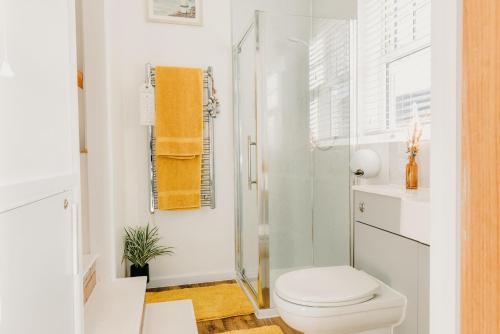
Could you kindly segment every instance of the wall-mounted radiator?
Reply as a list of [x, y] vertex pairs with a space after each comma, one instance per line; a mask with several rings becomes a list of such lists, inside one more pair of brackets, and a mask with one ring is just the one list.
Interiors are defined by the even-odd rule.
[[[219, 111], [219, 103], [216, 96], [212, 67], [208, 67], [204, 72], [203, 85], [204, 85], [203, 96], [203, 146], [201, 178], [201, 206], [215, 209], [215, 133], [214, 121]], [[148, 132], [149, 160], [150, 198], [149, 209], [152, 214], [158, 209], [158, 195], [156, 183], [155, 156], [155, 134], [153, 125], [148, 125]], [[155, 68], [150, 64], [146, 64], [146, 89], [148, 89], [156, 87], [155, 78]], [[154, 108], [154, 101], [150, 101], [151, 108]]]

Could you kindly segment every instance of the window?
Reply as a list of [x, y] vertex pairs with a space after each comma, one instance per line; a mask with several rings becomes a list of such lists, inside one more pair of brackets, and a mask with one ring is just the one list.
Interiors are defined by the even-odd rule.
[[359, 95], [358, 114], [358, 136], [366, 138], [372, 135], [406, 133], [407, 128], [416, 115], [424, 126], [430, 124], [431, 73], [431, 43], [430, 36], [431, 14], [431, 5], [430, 0], [359, 0], [358, 30], [359, 36], [358, 42], [359, 62], [358, 91]]
[[350, 45], [350, 26], [348, 21], [326, 20], [317, 19], [313, 23], [313, 37], [310, 47], [309, 58], [310, 78], [309, 82], [310, 94], [310, 122], [311, 142], [315, 147], [326, 148], [345, 142], [341, 140], [349, 138], [350, 125], [350, 94], [351, 82], [350, 59], [351, 54]]

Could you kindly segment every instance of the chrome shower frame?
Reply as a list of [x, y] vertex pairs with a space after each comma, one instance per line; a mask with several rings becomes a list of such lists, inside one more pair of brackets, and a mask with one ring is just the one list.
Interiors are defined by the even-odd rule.
[[[269, 251], [269, 225], [267, 173], [266, 169], [267, 163], [267, 154], [264, 142], [262, 127], [262, 110], [259, 92], [262, 88], [262, 83], [260, 61], [260, 31], [259, 19], [262, 12], [256, 11], [253, 21], [245, 31], [242, 37], [233, 47], [233, 59], [234, 123], [235, 135], [234, 139], [236, 172], [235, 177], [235, 183], [236, 203], [235, 208], [236, 230], [236, 263], [237, 273], [241, 281], [253, 296], [260, 309], [270, 309], [270, 274]], [[241, 206], [242, 195], [240, 191], [244, 185], [239, 177], [240, 173], [240, 158], [241, 154], [239, 145], [240, 141], [248, 140], [240, 129], [239, 90], [239, 67], [238, 56], [245, 41], [254, 36], [256, 45], [255, 50], [255, 89], [256, 93], [255, 100], [256, 135], [255, 141], [249, 141], [249, 146], [255, 147], [257, 154], [257, 175], [256, 180], [250, 180], [247, 186], [257, 185], [258, 219], [258, 244], [259, 262], [258, 267], [257, 290], [251, 285], [244, 272], [242, 256], [242, 217]]]

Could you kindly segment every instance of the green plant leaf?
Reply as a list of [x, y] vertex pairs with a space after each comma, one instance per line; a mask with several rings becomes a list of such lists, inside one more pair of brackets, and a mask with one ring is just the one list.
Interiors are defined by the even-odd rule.
[[124, 227], [124, 252], [122, 261], [128, 260], [133, 264], [140, 267], [145, 266], [150, 261], [158, 256], [174, 254], [173, 247], [168, 247], [160, 245], [159, 229], [157, 226], [152, 228], [150, 228], [149, 224], [144, 227]]

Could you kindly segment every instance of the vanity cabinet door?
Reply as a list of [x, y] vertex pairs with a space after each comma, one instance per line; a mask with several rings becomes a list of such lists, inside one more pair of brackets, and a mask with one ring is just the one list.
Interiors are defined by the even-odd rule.
[[418, 290], [419, 288], [418, 299], [418, 334], [429, 334], [429, 309], [430, 277], [430, 247], [426, 245], [419, 244], [419, 277], [418, 281], [419, 283]]
[[419, 243], [385, 231], [360, 223], [355, 223], [354, 250], [354, 263], [355, 267], [366, 272], [379, 279], [388, 285], [406, 296], [408, 300], [406, 316], [404, 322], [394, 330], [394, 334], [418, 334], [418, 318], [419, 285], [418, 280], [419, 274], [418, 270], [419, 266]]
[[400, 233], [401, 199], [393, 197], [380, 195], [361, 191], [354, 191], [354, 217], [355, 221], [362, 222], [369, 225], [378, 227], [384, 230], [398, 234]]

